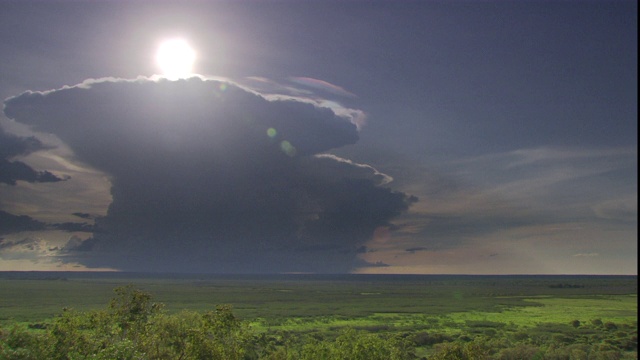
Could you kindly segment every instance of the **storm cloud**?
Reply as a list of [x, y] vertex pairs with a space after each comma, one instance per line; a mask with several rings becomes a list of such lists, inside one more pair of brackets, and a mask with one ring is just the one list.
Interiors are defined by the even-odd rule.
[[232, 272], [349, 272], [357, 263], [357, 252], [371, 237], [376, 228], [389, 225], [392, 219], [406, 211], [416, 198], [386, 187], [391, 178], [368, 165], [355, 163], [324, 152], [357, 142], [359, 119], [349, 117], [350, 111], [342, 111], [290, 96], [268, 97], [231, 82], [194, 77], [186, 80], [114, 79], [90, 80], [78, 85], [45, 92], [27, 92], [5, 101], [5, 115], [40, 131], [53, 133], [70, 146], [80, 160], [109, 174], [113, 200], [105, 217], [97, 219], [93, 238], [66, 246], [65, 260], [79, 262], [89, 267], [110, 267], [124, 270], [147, 271]]
[[36, 182], [55, 182], [65, 180], [48, 171], [39, 171], [34, 169], [22, 161], [15, 160], [16, 157], [25, 156], [37, 151], [43, 150], [47, 148], [41, 141], [34, 137], [21, 137], [7, 133], [0, 127], [0, 183], [11, 185], [16, 185], [19, 180], [35, 183]]
[[45, 224], [30, 217], [25, 215], [16, 215], [0, 210], [0, 235], [5, 235], [7, 234], [25, 231], [34, 231], [41, 230], [45, 229]]

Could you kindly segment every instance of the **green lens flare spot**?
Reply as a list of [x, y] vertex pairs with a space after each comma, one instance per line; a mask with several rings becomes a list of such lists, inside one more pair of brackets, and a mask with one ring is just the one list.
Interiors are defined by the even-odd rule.
[[280, 146], [283, 152], [287, 155], [291, 157], [295, 156], [296, 152], [296, 150], [294, 146], [290, 143], [287, 141], [285, 140], [280, 143]]
[[267, 131], [267, 135], [271, 138], [273, 138], [277, 135], [277, 131], [273, 128], [269, 128]]

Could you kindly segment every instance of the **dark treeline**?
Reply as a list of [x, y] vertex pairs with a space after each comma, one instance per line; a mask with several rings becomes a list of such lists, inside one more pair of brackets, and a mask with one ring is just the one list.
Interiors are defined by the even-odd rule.
[[391, 282], [395, 283], [399, 282], [424, 283], [457, 281], [461, 282], [470, 281], [511, 281], [521, 280], [530, 283], [535, 280], [551, 284], [566, 284], [599, 281], [636, 280], [638, 275], [497, 275], [433, 274], [426, 275], [416, 274], [314, 274], [295, 273], [287, 274], [278, 273], [270, 274], [226, 274], [204, 273], [179, 273], [145, 272], [95, 271], [0, 271], [0, 279], [33, 280], [90, 279], [161, 279], [198, 280], [269, 280], [280, 281], [285, 280], [298, 281], [354, 281]]

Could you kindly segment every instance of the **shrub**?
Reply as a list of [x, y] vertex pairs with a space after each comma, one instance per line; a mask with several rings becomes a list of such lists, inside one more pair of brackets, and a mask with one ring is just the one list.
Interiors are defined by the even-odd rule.
[[410, 340], [417, 346], [429, 346], [447, 341], [453, 341], [453, 338], [450, 336], [445, 334], [437, 333], [420, 332], [414, 334], [410, 336]]
[[618, 328], [616, 324], [612, 322], [606, 322], [604, 325], [605, 329], [610, 330], [610, 331], [617, 330]]
[[444, 343], [437, 346], [434, 354], [428, 359], [439, 360], [482, 360], [490, 358], [490, 350], [484, 342], [480, 340], [476, 340], [466, 343], [458, 342]]
[[45, 359], [49, 358], [50, 352], [50, 344], [47, 338], [39, 334], [36, 334], [16, 325], [8, 330], [0, 330], [0, 359], [5, 359], [9, 360], [18, 359], [30, 360]]
[[580, 327], [581, 323], [579, 320], [572, 320], [570, 324], [575, 328], [576, 328]]
[[503, 349], [496, 355], [496, 359], [501, 360], [511, 360], [534, 359], [538, 354], [542, 354], [538, 347], [526, 344], [519, 344], [514, 347]]
[[518, 332], [513, 335], [514, 340], [519, 341], [524, 341], [529, 339], [529, 334], [525, 333], [527, 332]]

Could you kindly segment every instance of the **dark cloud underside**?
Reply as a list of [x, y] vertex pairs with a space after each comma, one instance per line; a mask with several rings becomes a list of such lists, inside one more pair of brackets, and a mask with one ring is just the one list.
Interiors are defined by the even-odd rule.
[[0, 235], [4, 235], [17, 232], [42, 230], [45, 229], [45, 224], [31, 218], [31, 217], [23, 215], [20, 216], [11, 214], [7, 212], [0, 210]]
[[46, 148], [36, 137], [21, 137], [6, 133], [0, 126], [0, 183], [11, 185], [16, 185], [17, 181], [38, 182], [55, 182], [65, 180], [60, 178], [48, 171], [38, 171], [23, 162], [12, 159], [18, 156], [25, 156], [33, 152], [46, 149]]

